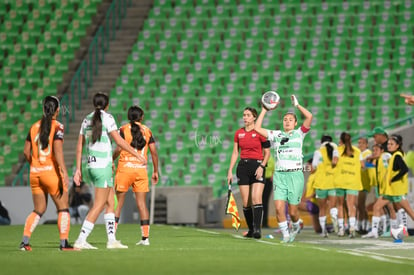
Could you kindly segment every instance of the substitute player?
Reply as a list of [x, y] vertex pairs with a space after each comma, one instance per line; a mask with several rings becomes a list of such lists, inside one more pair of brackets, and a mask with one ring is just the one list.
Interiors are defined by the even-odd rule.
[[[277, 130], [268, 130], [261, 127], [264, 117], [268, 110], [263, 106], [255, 126], [255, 131], [273, 143], [274, 153], [276, 164], [274, 176], [274, 196], [277, 220], [283, 236], [282, 242], [292, 242], [300, 231], [300, 225], [301, 221], [299, 218], [298, 204], [300, 203], [304, 187], [303, 162], [303, 156], [302, 149], [304, 136], [309, 132], [312, 120], [312, 114], [305, 108], [299, 104], [295, 96], [291, 97], [293, 106], [297, 108], [305, 118], [303, 125], [296, 130], [297, 122], [297, 118], [294, 112], [290, 112], [286, 113], [283, 118], [283, 131]], [[288, 201], [288, 208], [292, 223], [292, 232], [289, 233], [285, 210], [285, 202]]]
[[30, 183], [34, 207], [33, 212], [26, 218], [23, 237], [20, 247], [22, 251], [31, 251], [32, 249], [29, 243], [31, 235], [38, 224], [41, 217], [47, 209], [48, 195], [49, 193], [56, 206], [58, 213], [58, 226], [60, 238], [60, 250], [73, 250], [68, 241], [70, 226], [70, 218], [68, 200], [68, 186], [69, 182], [63, 154], [63, 144], [64, 128], [62, 124], [56, 120], [58, 114], [60, 109], [60, 104], [58, 98], [51, 96], [46, 96], [43, 102], [43, 118], [32, 125], [28, 134], [24, 147], [24, 155], [26, 159], [30, 164]]
[[364, 137], [360, 137], [358, 140], [358, 148], [361, 150], [362, 160], [365, 164], [363, 169], [361, 169], [361, 179], [363, 188], [360, 192], [359, 190], [357, 207], [358, 215], [357, 213], [358, 221], [356, 230], [361, 233], [366, 234], [369, 227], [368, 214], [366, 207], [366, 201], [367, 195], [370, 191], [372, 186], [376, 185], [375, 172], [375, 168], [372, 162], [367, 161], [370, 160], [372, 155], [372, 151], [368, 147], [368, 139]]
[[333, 141], [331, 136], [327, 135], [323, 135], [321, 139], [321, 145], [319, 149], [314, 152], [312, 166], [315, 170], [315, 181], [314, 186], [319, 208], [319, 222], [322, 228], [322, 237], [328, 237], [328, 232], [326, 226], [327, 207], [329, 207], [331, 218], [335, 232], [338, 232], [338, 226], [337, 219], [338, 211], [336, 207], [336, 194], [334, 184], [334, 169], [338, 161], [338, 154], [337, 145], [331, 141]]
[[[125, 198], [126, 193], [130, 187], [135, 194], [135, 198], [141, 221], [141, 231], [142, 239], [136, 245], [149, 245], [149, 213], [146, 204], [146, 195], [149, 191], [148, 182], [147, 165], [129, 153], [118, 146], [115, 150], [113, 156], [114, 161], [120, 156], [115, 179], [115, 189], [118, 201], [117, 207], [115, 211], [115, 217], [116, 223], [118, 223]], [[120, 129], [120, 135], [128, 143], [143, 157], [147, 159], [148, 148], [151, 154], [153, 166], [153, 171], [151, 181], [153, 185], [158, 183], [158, 156], [153, 136], [151, 130], [146, 126], [141, 123], [144, 117], [144, 112], [139, 106], [131, 106], [128, 111], [128, 118], [130, 123], [123, 125]]]
[[362, 190], [361, 173], [361, 168], [364, 167], [360, 150], [351, 144], [351, 135], [343, 131], [340, 136], [339, 144], [338, 148], [339, 158], [336, 169], [335, 168], [334, 180], [336, 191], [338, 214], [338, 224], [339, 228], [338, 232], [338, 236], [345, 236], [344, 219], [344, 203], [346, 203], [349, 221], [349, 237], [354, 239], [356, 232], [356, 209], [357, 197], [360, 190]]
[[[414, 212], [405, 196], [408, 191], [408, 168], [403, 158], [404, 154], [402, 147], [403, 138], [399, 135], [396, 134], [391, 136], [388, 142], [388, 150], [391, 154], [387, 168], [379, 162], [378, 171], [378, 176], [382, 181], [380, 196], [377, 200], [374, 205], [372, 221], [372, 231], [362, 237], [364, 238], [378, 238], [378, 227], [380, 219], [379, 215], [382, 208], [390, 202], [391, 202], [395, 205], [397, 209], [403, 208], [414, 221]], [[397, 227], [398, 225], [396, 220], [391, 222], [391, 227]]]

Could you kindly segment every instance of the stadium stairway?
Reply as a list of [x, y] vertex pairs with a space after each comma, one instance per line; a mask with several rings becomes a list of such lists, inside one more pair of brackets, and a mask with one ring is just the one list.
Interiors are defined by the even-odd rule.
[[92, 86], [88, 90], [88, 96], [82, 100], [81, 109], [76, 111], [76, 116], [74, 121], [69, 124], [70, 132], [66, 134], [64, 148], [65, 161], [70, 177], [72, 173], [71, 170], [74, 164], [76, 156], [76, 147], [81, 121], [93, 108], [92, 103], [92, 98], [95, 93], [101, 91], [109, 94], [110, 88], [114, 87], [117, 79], [120, 74], [130, 52], [137, 38], [138, 34], [141, 29], [153, 3], [153, 0], [130, 0], [130, 4], [127, 9], [126, 16], [122, 21], [119, 29], [116, 33], [116, 38], [109, 43], [109, 50], [105, 55], [105, 60], [104, 64], [100, 64], [98, 74], [94, 77]]
[[[68, 47], [69, 39], [66, 44], [66, 48], [73, 48], [73, 52], [62, 52], [57, 60], [60, 60], [59, 69], [54, 70], [54, 81], [45, 81], [45, 71], [40, 75], [35, 73], [30, 76], [22, 75], [19, 83], [29, 83], [40, 81], [43, 85], [39, 84], [35, 92], [39, 99], [51, 94], [62, 95], [68, 88], [72, 79], [75, 74], [77, 69], [89, 47], [97, 28], [105, 16], [106, 12], [111, 4], [112, 0], [95, 0], [93, 5], [90, 1], [84, 1], [85, 6], [90, 5], [88, 12], [88, 16], [83, 16], [82, 29], [81, 34], [71, 36], [77, 38], [70, 42], [72, 45]], [[49, 18], [51, 12], [50, 7], [57, 4], [60, 1], [38, 1], [39, 7], [35, 8], [37, 16], [33, 15], [33, 19], [29, 20], [32, 24], [27, 24], [32, 27], [31, 32], [23, 32], [22, 37], [27, 37], [23, 34], [33, 33], [33, 35], [39, 35], [43, 33], [43, 17]], [[13, 163], [11, 172], [0, 176], [0, 186], [5, 185], [11, 185], [21, 167], [22, 168], [25, 161], [22, 152], [22, 147], [24, 140], [20, 134], [19, 141], [20, 143], [14, 153], [18, 163]], [[28, 107], [26, 113], [25, 120], [32, 123], [39, 113], [38, 102], [32, 94], [31, 89], [36, 89], [31, 86], [26, 86], [26, 94], [20, 91], [22, 88], [16, 86], [13, 91], [23, 96], [19, 101], [14, 101], [21, 103], [26, 101], [25, 96], [30, 95], [32, 106], [36, 111], [32, 113]], [[40, 71], [45, 63], [53, 62], [50, 59], [50, 52], [38, 52], [48, 48], [36, 38], [36, 44], [32, 43], [31, 46], [36, 45], [36, 53], [31, 57], [38, 62], [37, 67]], [[4, 19], [4, 4], [15, 2], [15, 4], [19, 7], [18, 11], [24, 14], [29, 11], [33, 1], [22, 1], [3, 1], [0, 12], [3, 16], [0, 16], [0, 20]], [[78, 3], [74, 1], [70, 3], [62, 0], [61, 5], [67, 5], [64, 10], [63, 6], [60, 15], [64, 14], [71, 17], [69, 14], [74, 7], [73, 3]], [[18, 37], [20, 33], [19, 29], [15, 29], [8, 32], [8, 34]], [[50, 26], [54, 25], [57, 28], [56, 20], [51, 20]], [[63, 31], [56, 29], [52, 36]], [[49, 47], [55, 47], [53, 43], [57, 41], [52, 41]], [[12, 44], [16, 41], [9, 40], [7, 42]], [[0, 68], [1, 70], [4, 62], [0, 62]], [[52, 86], [47, 87], [44, 83], [48, 83]], [[67, 108], [62, 109], [62, 113], [67, 111]], [[14, 126], [11, 122], [9, 128]], [[16, 13], [13, 7], [11, 10]], [[21, 123], [18, 125], [23, 125], [26, 123]], [[3, 77], [0, 81], [6, 79]], [[80, 18], [75, 21], [79, 22]], [[56, 17], [60, 13], [56, 13]], [[58, 26], [62, 28], [62, 24]], [[62, 49], [64, 48], [62, 43]]]

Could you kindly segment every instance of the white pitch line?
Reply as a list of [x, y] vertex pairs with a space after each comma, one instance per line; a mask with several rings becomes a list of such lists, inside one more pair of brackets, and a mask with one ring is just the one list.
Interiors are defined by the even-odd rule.
[[202, 232], [210, 234], [218, 235], [221, 233], [218, 232], [206, 230], [200, 229], [196, 229], [196, 231]]
[[[396, 256], [389, 255], [371, 252], [359, 250], [360, 249], [345, 250], [333, 249], [335, 251], [338, 253], [342, 253], [351, 255], [359, 257], [365, 257], [373, 259], [379, 261], [384, 262], [384, 261], [397, 264], [401, 264], [414, 265], [414, 263], [398, 261], [397, 259], [412, 260], [412, 258]], [[284, 244], [273, 242], [266, 241], [262, 240], [256, 240], [257, 242], [269, 245], [278, 246], [295, 247], [295, 244]], [[317, 249], [315, 250], [327, 251], [332, 250], [328, 249], [314, 246], [310, 246], [308, 247], [302, 247], [304, 248]], [[206, 233], [211, 234], [223, 234], [221, 233], [207, 230], [197, 229], [197, 231]], [[239, 239], [245, 239], [243, 236], [232, 234], [233, 237]]]
[[375, 256], [386, 257], [398, 259], [413, 261], [414, 259], [414, 258], [410, 257], [406, 257], [395, 255], [389, 255], [381, 253], [366, 251], [358, 249], [352, 249], [352, 251], [357, 251], [357, 252], [369, 255]]

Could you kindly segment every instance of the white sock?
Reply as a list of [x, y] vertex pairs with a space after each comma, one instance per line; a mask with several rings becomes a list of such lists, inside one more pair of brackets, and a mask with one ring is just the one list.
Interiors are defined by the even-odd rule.
[[92, 223], [87, 220], [85, 220], [82, 225], [82, 227], [80, 233], [78, 237], [78, 241], [83, 242], [84, 240], [85, 242], [87, 238], [92, 231], [94, 227], [94, 223]]
[[387, 230], [387, 217], [386, 215], [382, 215], [380, 218], [380, 219], [382, 223], [383, 228], [383, 232], [386, 232]]
[[108, 214], [104, 214], [104, 218], [106, 226], [108, 241], [112, 241], [116, 240], [115, 235], [115, 214], [113, 213], [106, 213]]
[[379, 223], [381, 219], [380, 217], [374, 216], [372, 218], [372, 228], [371, 232], [375, 234], [378, 234], [378, 231]]
[[338, 224], [339, 228], [344, 228], [344, 220], [345, 219], [341, 218], [339, 219], [338, 220]]
[[282, 233], [283, 237], [289, 237], [289, 234], [288, 225], [287, 221], [283, 221], [285, 222], [278, 223], [280, 229]]
[[405, 209], [402, 208], [398, 210], [397, 213], [398, 224], [401, 224], [405, 226], [406, 228], [407, 226], [407, 214], [405, 210]]
[[326, 216], [321, 216], [323, 217], [319, 217], [320, 227], [321, 225], [322, 231], [323, 232], [327, 231], [326, 230]]
[[354, 217], [349, 217], [349, 226], [350, 228], [354, 228], [355, 230], [356, 218]]
[[331, 208], [330, 211], [331, 218], [332, 218], [336, 220], [337, 218], [338, 212], [337, 208]]
[[293, 230], [297, 230], [300, 226], [300, 220], [299, 218], [296, 222], [292, 222], [292, 226]]

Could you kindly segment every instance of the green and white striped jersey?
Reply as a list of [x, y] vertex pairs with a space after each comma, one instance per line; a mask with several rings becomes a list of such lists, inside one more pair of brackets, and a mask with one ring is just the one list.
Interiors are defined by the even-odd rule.
[[302, 153], [303, 140], [309, 130], [303, 127], [299, 128], [288, 133], [278, 130], [267, 130], [268, 140], [272, 143], [274, 151], [274, 156], [276, 163], [275, 171], [299, 170], [303, 168], [303, 151]]
[[81, 124], [80, 134], [85, 136], [85, 143], [87, 159], [88, 163], [87, 168], [105, 168], [112, 165], [112, 147], [110, 138], [109, 133], [118, 129], [115, 121], [112, 115], [102, 110], [101, 109], [102, 131], [101, 139], [92, 144], [92, 120], [94, 112], [88, 114]]

